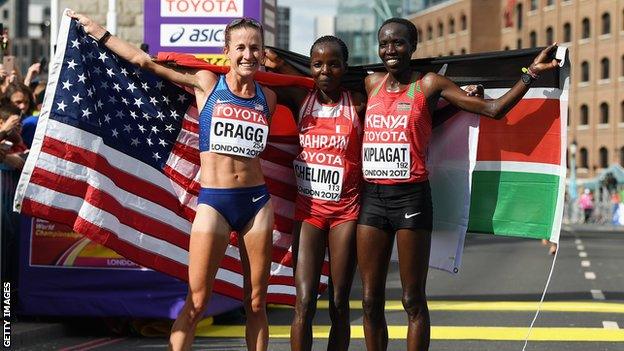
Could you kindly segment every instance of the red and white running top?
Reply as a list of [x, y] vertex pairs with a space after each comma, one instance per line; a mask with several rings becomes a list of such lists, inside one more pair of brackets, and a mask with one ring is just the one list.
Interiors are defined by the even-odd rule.
[[360, 149], [361, 143], [361, 125], [350, 92], [343, 91], [339, 102], [332, 105], [323, 104], [318, 101], [316, 89], [308, 94], [300, 111], [299, 136], [301, 151], [293, 162], [297, 183], [298, 195], [297, 202], [302, 201], [327, 204], [340, 202], [340, 206], [346, 205], [341, 200], [351, 201], [359, 199], [359, 186], [361, 179]]
[[363, 176], [367, 182], [388, 185], [402, 183], [413, 183], [427, 180], [428, 174], [426, 167], [427, 150], [432, 131], [432, 120], [430, 116], [425, 96], [421, 88], [420, 80], [411, 83], [407, 89], [399, 92], [388, 92], [385, 88], [386, 76], [369, 97], [365, 119], [362, 152]]

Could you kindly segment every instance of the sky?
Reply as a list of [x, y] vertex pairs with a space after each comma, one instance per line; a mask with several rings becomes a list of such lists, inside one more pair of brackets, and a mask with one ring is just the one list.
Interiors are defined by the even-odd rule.
[[337, 9], [337, 0], [277, 0], [278, 6], [283, 6], [290, 7], [291, 24], [290, 35], [290, 50], [301, 54], [308, 55], [310, 47], [316, 38], [314, 38], [314, 20], [317, 16], [324, 15], [328, 15], [335, 16]]

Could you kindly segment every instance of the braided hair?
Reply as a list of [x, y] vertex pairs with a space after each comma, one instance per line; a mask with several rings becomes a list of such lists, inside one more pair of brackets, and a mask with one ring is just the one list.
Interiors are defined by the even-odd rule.
[[394, 17], [389, 19], [385, 20], [379, 28], [378, 33], [378, 37], [381, 32], [381, 30], [386, 24], [394, 23], [405, 26], [408, 31], [409, 35], [409, 42], [415, 50], [417, 46], [418, 38], [418, 31], [415, 25], [410, 21], [406, 19]]
[[340, 49], [345, 66], [348, 60], [348, 49], [346, 45], [340, 38], [331, 35], [327, 35], [319, 38], [314, 42], [310, 49], [310, 56], [311, 56], [316, 47], [325, 44], [329, 43], [333, 43], [337, 45]]

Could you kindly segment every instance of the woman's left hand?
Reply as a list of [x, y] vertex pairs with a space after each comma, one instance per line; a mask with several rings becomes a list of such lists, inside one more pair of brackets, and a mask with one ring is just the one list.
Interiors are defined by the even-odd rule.
[[470, 85], [465, 88], [466, 94], [467, 96], [471, 96], [483, 98], [484, 96], [484, 89], [483, 85], [479, 84], [477, 85]]
[[547, 47], [540, 52], [533, 62], [529, 67], [532, 72], [538, 75], [542, 73], [555, 68], [558, 67], [558, 61], [553, 58], [551, 59], [553, 53], [557, 48], [557, 43], [553, 43], [553, 44]]

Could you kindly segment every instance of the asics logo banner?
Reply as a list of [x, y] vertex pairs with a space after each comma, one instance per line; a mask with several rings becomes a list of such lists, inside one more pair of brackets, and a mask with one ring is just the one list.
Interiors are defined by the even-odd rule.
[[405, 213], [404, 217], [406, 218], [404, 219], [408, 219], [418, 215], [422, 213], [420, 212], [416, 212], [411, 214]]

